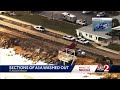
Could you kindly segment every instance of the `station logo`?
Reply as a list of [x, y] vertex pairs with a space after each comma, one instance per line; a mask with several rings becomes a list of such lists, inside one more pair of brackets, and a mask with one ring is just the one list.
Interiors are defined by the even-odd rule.
[[104, 72], [108, 72], [110, 70], [110, 66], [109, 65], [105, 65], [99, 64], [97, 68], [98, 73], [100, 71]]

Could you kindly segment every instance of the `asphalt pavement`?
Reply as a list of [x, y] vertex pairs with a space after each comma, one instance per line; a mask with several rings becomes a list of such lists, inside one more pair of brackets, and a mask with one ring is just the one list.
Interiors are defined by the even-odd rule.
[[81, 19], [86, 20], [88, 24], [91, 24], [92, 22], [92, 17], [96, 15], [93, 13], [87, 14], [83, 14], [82, 11], [43, 11], [38, 14], [42, 15], [47, 16], [47, 17], [52, 18], [59, 20], [63, 20], [61, 19], [61, 15], [63, 12], [67, 12], [71, 14], [76, 15], [77, 19]]

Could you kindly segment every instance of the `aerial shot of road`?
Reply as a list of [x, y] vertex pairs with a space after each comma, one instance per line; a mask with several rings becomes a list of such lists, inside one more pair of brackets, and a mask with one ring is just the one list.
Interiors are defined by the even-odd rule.
[[[38, 62], [43, 62], [48, 64], [52, 64], [63, 65], [67, 64], [84, 65], [96, 65], [99, 63], [105, 64], [109, 64], [120, 65], [120, 44], [117, 43], [120, 42], [119, 37], [120, 34], [116, 36], [116, 32], [120, 33], [119, 31], [115, 30], [115, 33], [114, 38], [112, 35], [112, 42], [111, 46], [102, 46], [108, 42], [105, 38], [105, 41], [101, 43], [98, 43], [93, 40], [83, 37], [78, 37], [76, 33], [76, 29], [84, 27], [87, 27], [92, 24], [92, 17], [97, 17], [99, 13], [101, 18], [102, 16], [103, 15], [110, 16], [108, 17], [112, 18], [116, 16], [119, 16], [119, 13], [101, 12], [104, 14], [100, 14], [102, 13], [98, 11], [84, 13], [83, 11], [40, 11], [36, 12], [26, 11], [21, 11], [7, 12], [1, 11], [0, 20], [0, 48], [8, 49], [12, 47], [14, 51], [15, 49], [16, 54], [19, 54], [28, 59], [31, 60], [31, 64], [38, 64]], [[75, 58], [70, 56], [68, 57], [66, 56], [65, 60], [61, 60], [62, 56], [65, 52], [66, 49], [71, 49], [75, 51], [74, 56], [75, 54]], [[62, 17], [63, 14], [64, 16], [67, 12], [68, 16], [68, 17]], [[73, 55], [73, 51], [66, 54], [68, 54]], [[3, 63], [7, 64], [7, 61]], [[69, 16], [71, 16], [72, 17], [70, 19]], [[116, 27], [120, 25], [120, 24], [116, 26], [114, 27]]]

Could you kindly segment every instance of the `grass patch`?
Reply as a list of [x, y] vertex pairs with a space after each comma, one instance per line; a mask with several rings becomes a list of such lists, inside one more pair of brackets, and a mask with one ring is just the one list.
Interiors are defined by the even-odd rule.
[[110, 44], [109, 46], [105, 46], [105, 47], [113, 50], [120, 51], [120, 44]]
[[56, 20], [53, 20], [49, 19], [46, 17], [41, 16], [36, 13], [35, 13], [32, 15], [30, 15], [30, 12], [24, 11], [16, 11], [14, 12], [18, 15], [14, 16], [9, 16], [20, 20], [21, 20], [32, 23], [33, 24], [37, 25], [41, 25], [47, 28], [54, 29], [54, 30], [63, 32], [68, 34], [75, 35], [76, 35], [76, 30], [75, 29], [82, 27], [79, 25], [74, 25], [69, 23]]

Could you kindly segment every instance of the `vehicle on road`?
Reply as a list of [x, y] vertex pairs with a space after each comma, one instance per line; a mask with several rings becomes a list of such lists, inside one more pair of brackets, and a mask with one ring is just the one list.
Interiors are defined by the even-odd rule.
[[75, 37], [68, 35], [64, 35], [63, 37], [64, 39], [72, 41], [75, 40]]
[[106, 13], [104, 12], [100, 12], [95, 16], [100, 17], [105, 17], [106, 15]]
[[89, 42], [89, 41], [83, 38], [82, 38], [78, 40], [75, 40], [79, 43], [84, 44], [88, 44]]
[[43, 31], [42, 32], [46, 30], [44, 27], [39, 25], [40, 26], [34, 26], [34, 30], [35, 29], [39, 31]]
[[16, 15], [14, 11], [13, 13], [12, 11], [8, 13], [9, 15], [14, 16]]
[[91, 11], [82, 11], [83, 14], [87, 14], [92, 12]]
[[84, 26], [88, 25], [87, 24], [86, 20], [85, 20], [80, 19], [75, 22], [78, 24]]

